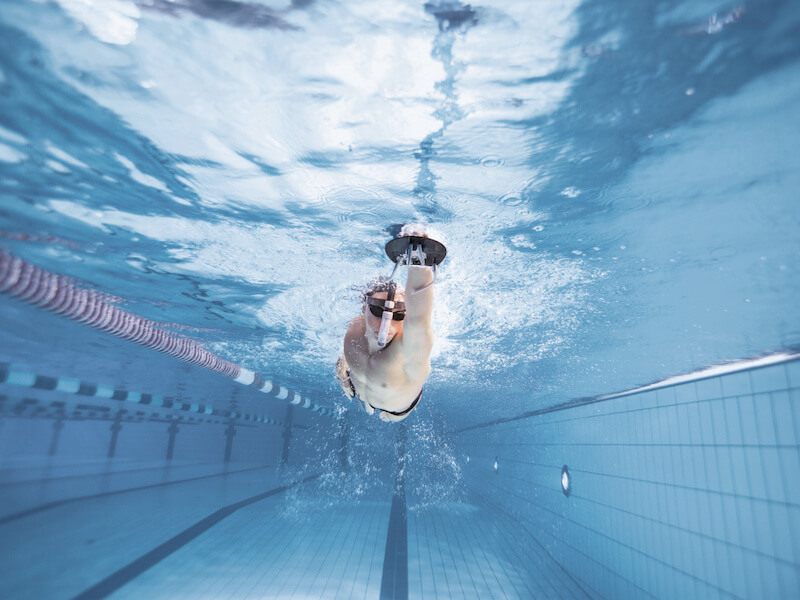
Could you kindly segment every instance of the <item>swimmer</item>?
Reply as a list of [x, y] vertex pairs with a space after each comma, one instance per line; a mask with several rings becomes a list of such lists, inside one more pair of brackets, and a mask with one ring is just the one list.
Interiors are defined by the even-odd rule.
[[403, 227], [396, 241], [406, 238], [405, 248], [393, 258], [398, 266], [403, 261], [409, 266], [405, 290], [391, 279], [382, 279], [368, 288], [362, 295], [362, 314], [350, 321], [344, 340], [343, 353], [336, 365], [337, 377], [344, 393], [362, 405], [368, 414], [373, 414], [377, 410], [381, 419], [387, 422], [401, 421], [407, 417], [421, 399], [423, 386], [431, 371], [430, 358], [434, 338], [431, 323], [434, 295], [435, 265], [443, 259], [446, 252], [443, 245], [429, 238], [423, 225], [410, 224]]

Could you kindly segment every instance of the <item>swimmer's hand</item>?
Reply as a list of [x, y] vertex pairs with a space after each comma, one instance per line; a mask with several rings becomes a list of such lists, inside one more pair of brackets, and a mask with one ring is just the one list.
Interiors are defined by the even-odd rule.
[[[416, 244], [409, 247], [407, 253], [400, 260], [404, 261], [400, 264], [406, 264], [410, 266], [421, 267], [425, 267], [425, 254], [420, 245]], [[417, 223], [408, 223], [400, 229], [399, 237], [409, 236], [414, 237], [429, 238], [426, 228], [423, 224]]]
[[399, 233], [399, 237], [407, 236], [424, 237], [429, 237], [426, 229], [424, 225], [419, 223], [408, 223], [402, 227]]

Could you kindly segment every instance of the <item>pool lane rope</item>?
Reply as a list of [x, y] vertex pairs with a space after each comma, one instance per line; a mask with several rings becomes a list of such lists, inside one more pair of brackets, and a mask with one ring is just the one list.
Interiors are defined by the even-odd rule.
[[264, 415], [217, 409], [205, 404], [186, 402], [170, 397], [116, 388], [108, 385], [96, 384], [69, 377], [55, 377], [38, 374], [22, 369], [8, 363], [0, 362], [0, 383], [40, 390], [53, 391], [80, 396], [99, 398], [141, 405], [194, 413], [201, 415], [272, 425], [282, 425], [283, 422]]
[[14, 256], [0, 248], [0, 291], [12, 297], [70, 319], [227, 377], [241, 384], [249, 386], [272, 397], [326, 416], [333, 416], [333, 410], [319, 405], [308, 398], [235, 363], [225, 360], [203, 347], [196, 341], [166, 331], [156, 322], [123, 310], [105, 299], [104, 295], [94, 290], [78, 286], [69, 278], [45, 270]]

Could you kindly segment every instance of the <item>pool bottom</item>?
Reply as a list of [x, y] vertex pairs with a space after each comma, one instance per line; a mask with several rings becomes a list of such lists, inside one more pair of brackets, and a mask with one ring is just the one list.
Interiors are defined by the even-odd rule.
[[[44, 480], [13, 480], [14, 469], [4, 471], [2, 535], [5, 559], [0, 567], [0, 596], [19, 598], [217, 598], [407, 598], [454, 597], [477, 598], [586, 597], [535, 540], [506, 516], [476, 501], [442, 503], [408, 511], [405, 496], [381, 497], [331, 499], [329, 492], [320, 497], [317, 480], [312, 476], [297, 484], [282, 483], [274, 466], [236, 464], [226, 467], [209, 464], [159, 465], [127, 461], [106, 472], [107, 465], [62, 464]], [[18, 511], [23, 496], [28, 513]]]

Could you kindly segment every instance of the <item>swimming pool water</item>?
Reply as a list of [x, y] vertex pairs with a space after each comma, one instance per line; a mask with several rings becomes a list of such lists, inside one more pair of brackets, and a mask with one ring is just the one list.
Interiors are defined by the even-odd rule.
[[[455, 2], [120, 0], [114, 2], [9, 0], [0, 11], [0, 354], [0, 595], [13, 598], [131, 597], [484, 598], [794, 597], [800, 583], [798, 344], [800, 133], [800, 9], [793, 2], [634, 2], [602, 0]], [[371, 277], [391, 271], [382, 247], [399, 224], [424, 221], [448, 246], [436, 288], [434, 369], [419, 407], [400, 427], [353, 411], [332, 376], [347, 321], [359, 311], [358, 292]], [[135, 318], [188, 348], [203, 347], [237, 371], [228, 378], [109, 334]], [[128, 316], [94, 329], [56, 314], [45, 272]], [[10, 265], [29, 265], [30, 279], [18, 279]]]

